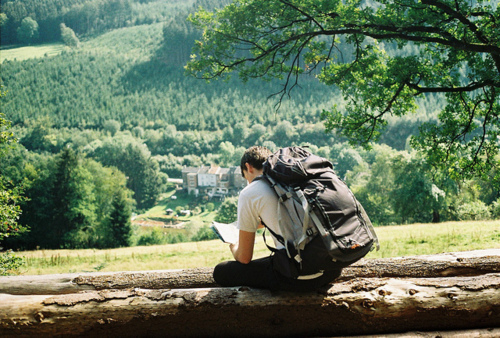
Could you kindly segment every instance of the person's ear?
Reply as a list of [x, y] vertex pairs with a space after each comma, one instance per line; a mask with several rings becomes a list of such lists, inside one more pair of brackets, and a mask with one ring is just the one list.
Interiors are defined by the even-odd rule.
[[245, 164], [247, 171], [247, 172], [252, 173], [253, 173], [253, 169], [254, 169], [252, 165], [250, 165], [247, 161]]

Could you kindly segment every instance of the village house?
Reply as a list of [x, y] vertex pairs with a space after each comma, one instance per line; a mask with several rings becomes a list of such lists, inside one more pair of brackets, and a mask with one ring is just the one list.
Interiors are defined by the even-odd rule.
[[187, 167], [182, 168], [182, 187], [190, 194], [206, 196], [210, 198], [215, 197], [223, 197], [231, 195], [236, 195], [248, 182], [241, 176], [241, 169], [239, 166], [235, 166], [228, 168], [224, 168], [212, 165], [213, 166]]

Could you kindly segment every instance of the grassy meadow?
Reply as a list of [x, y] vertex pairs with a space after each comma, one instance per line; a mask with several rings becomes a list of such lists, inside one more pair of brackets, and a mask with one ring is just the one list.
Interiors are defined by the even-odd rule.
[[[91, 249], [81, 250], [45, 250], [18, 252], [17, 255], [25, 257], [27, 263], [19, 272], [26, 275], [105, 271], [130, 271], [176, 269], [214, 266], [219, 262], [230, 259], [230, 253], [226, 245], [218, 240], [197, 242], [100, 250]], [[496, 248], [500, 248], [500, 220], [489, 221], [449, 222], [437, 224], [416, 224], [396, 226], [376, 227], [381, 247], [380, 251], [370, 253], [367, 258], [397, 257]], [[267, 255], [268, 251], [263, 242], [262, 236], [258, 236], [254, 257], [261, 257]]]
[[35, 58], [39, 58], [58, 55], [59, 54], [68, 47], [61, 43], [52, 43], [48, 44], [32, 46], [10, 48], [2, 48], [0, 51], [0, 63], [6, 60], [14, 61], [12, 60], [22, 61], [28, 59]]

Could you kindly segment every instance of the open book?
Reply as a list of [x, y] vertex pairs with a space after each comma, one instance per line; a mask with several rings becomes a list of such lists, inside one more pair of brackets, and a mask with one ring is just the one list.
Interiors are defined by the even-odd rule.
[[223, 223], [219, 223], [214, 221], [211, 227], [221, 240], [226, 243], [231, 243], [233, 244], [238, 242], [239, 236], [239, 231], [236, 226], [237, 223], [235, 222], [228, 224]]

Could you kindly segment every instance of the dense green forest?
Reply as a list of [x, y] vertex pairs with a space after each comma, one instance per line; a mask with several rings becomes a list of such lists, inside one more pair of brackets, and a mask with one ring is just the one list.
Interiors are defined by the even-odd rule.
[[[193, 5], [194, 0], [158, 1], [145, 0], [139, 1], [127, 0], [1, 0], [2, 23], [2, 32], [1, 39], [2, 46], [14, 43], [39, 43], [55, 41], [61, 38], [59, 27], [62, 22], [69, 27], [78, 35], [97, 35], [110, 30], [125, 27], [162, 22], [177, 15]], [[29, 41], [19, 41], [18, 30], [27, 16], [36, 22], [38, 27], [37, 37]]]
[[217, 8], [228, 1], [124, 0], [69, 0], [19, 1], [1, 0], [2, 49], [20, 46], [19, 34], [23, 19], [29, 17], [37, 23], [37, 35], [28, 43], [37, 44], [61, 40], [61, 24], [75, 33], [79, 43], [56, 56], [18, 61], [4, 61], [1, 65], [0, 83], [7, 92], [1, 99], [1, 111], [12, 124], [11, 130], [20, 142], [5, 152], [0, 165], [0, 174], [14, 186], [22, 187], [27, 200], [21, 203], [22, 213], [18, 222], [29, 227], [31, 231], [3, 243], [8, 248], [57, 248], [114, 247], [132, 245], [130, 217], [132, 212], [140, 213], [154, 206], [167, 186], [167, 178], [179, 178], [182, 167], [215, 164], [226, 166], [235, 165], [246, 147], [260, 143], [275, 151], [279, 147], [293, 145], [309, 146], [312, 151], [333, 161], [338, 174], [347, 182], [377, 225], [467, 219], [485, 219], [500, 216], [499, 188], [488, 178], [452, 181], [446, 173], [430, 166], [424, 157], [411, 149], [408, 141], [422, 123], [433, 119], [442, 107], [442, 97], [434, 93], [419, 99], [417, 114], [391, 121], [379, 141], [368, 150], [351, 146], [340, 135], [325, 133], [321, 113], [335, 105], [341, 109], [345, 105], [342, 97], [334, 88], [319, 84], [312, 74], [280, 101], [278, 96], [269, 96], [280, 91], [280, 81], [266, 82], [252, 80], [245, 84], [236, 79], [208, 83], [185, 75], [183, 67], [189, 58], [191, 47], [199, 34], [186, 21], [187, 15], [201, 5], [207, 8]]

